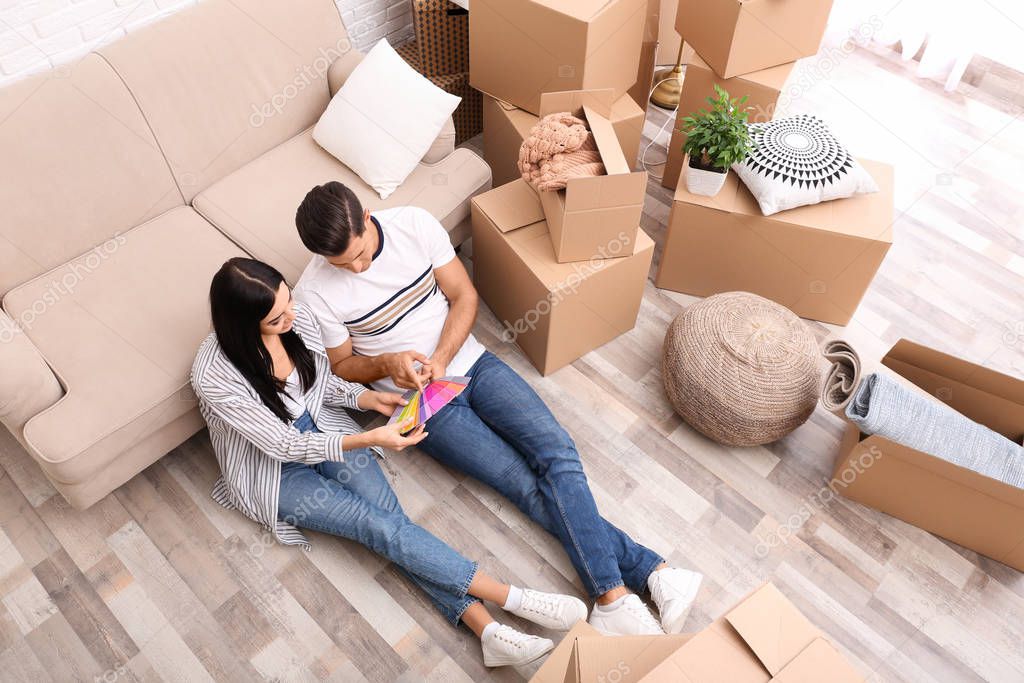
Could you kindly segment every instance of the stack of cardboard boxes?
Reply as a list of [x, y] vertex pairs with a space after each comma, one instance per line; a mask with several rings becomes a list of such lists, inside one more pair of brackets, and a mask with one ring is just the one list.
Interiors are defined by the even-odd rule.
[[[484, 154], [492, 169], [495, 189], [474, 198], [472, 205], [474, 282], [481, 296], [502, 323], [506, 340], [515, 341], [542, 374], [548, 374], [634, 327], [653, 255], [653, 242], [639, 227], [646, 190], [646, 173], [633, 171], [645, 113], [627, 92], [636, 82], [648, 13], [648, 0], [474, 0], [470, 14], [470, 85], [484, 92]], [[587, 121], [606, 172], [600, 176], [571, 178], [563, 190], [539, 192], [520, 178], [517, 164], [521, 143], [541, 116], [566, 110]]]
[[533, 677], [530, 683], [596, 683], [602, 681], [627, 681], [641, 683], [747, 683], [828, 681], [832, 683], [853, 683], [864, 679], [818, 629], [770, 582], [754, 591], [722, 617], [696, 634], [614, 637], [603, 637], [583, 621], [570, 631]]
[[480, 92], [469, 85], [469, 44], [468, 11], [446, 0], [410, 0], [415, 34], [414, 40], [395, 49], [415, 69], [445, 91], [462, 98], [462, 102], [453, 114], [457, 145], [480, 133], [482, 126], [482, 97]]
[[[713, 198], [692, 194], [686, 190], [683, 151], [685, 134], [674, 131], [662, 183], [675, 190], [665, 248], [656, 281], [658, 287], [700, 296], [735, 290], [750, 291], [783, 304], [801, 316], [836, 324], [847, 324], [891, 245], [893, 212], [893, 170], [885, 164], [861, 160], [881, 191], [764, 216], [747, 188], [730, 172], [723, 189]], [[716, 84], [727, 90], [731, 97], [747, 96], [753, 122], [770, 121], [796, 59], [817, 53], [831, 6], [831, 0], [680, 0], [675, 23], [685, 41], [683, 62], [687, 63], [676, 124], [678, 130], [684, 117], [706, 106]]]

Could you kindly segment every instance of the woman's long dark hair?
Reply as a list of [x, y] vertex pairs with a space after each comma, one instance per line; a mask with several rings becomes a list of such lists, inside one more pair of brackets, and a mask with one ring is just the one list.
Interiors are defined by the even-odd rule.
[[[280, 272], [268, 264], [252, 259], [237, 257], [228, 260], [214, 276], [210, 290], [210, 302], [213, 326], [220, 345], [225, 354], [255, 389], [262, 400], [273, 413], [286, 423], [298, 417], [289, 414], [280, 395], [286, 384], [274, 376], [272, 358], [263, 342], [259, 327], [261, 322], [272, 309], [279, 288], [284, 279]], [[313, 355], [293, 329], [281, 335], [284, 347], [298, 372], [303, 392], [308, 391], [315, 381], [316, 369]]]

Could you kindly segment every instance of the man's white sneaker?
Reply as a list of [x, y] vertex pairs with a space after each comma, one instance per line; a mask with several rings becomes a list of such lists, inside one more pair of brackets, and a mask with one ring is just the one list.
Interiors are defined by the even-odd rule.
[[703, 577], [701, 573], [672, 567], [652, 572], [648, 579], [648, 584], [653, 601], [658, 607], [661, 624], [666, 633], [681, 633], [691, 608], [699, 591]]
[[604, 635], [649, 635], [664, 634], [663, 630], [648, 608], [636, 594], [629, 594], [620, 600], [613, 609], [605, 609], [600, 606], [595, 606], [591, 613], [589, 624]]
[[482, 639], [482, 645], [484, 665], [488, 667], [509, 666], [519, 667], [533, 661], [551, 651], [555, 645], [551, 640], [522, 633], [507, 625], [500, 625]]
[[585, 604], [577, 598], [567, 595], [547, 593], [524, 588], [518, 609], [509, 610], [510, 613], [530, 621], [545, 628], [562, 631], [568, 630], [579, 621], [587, 619], [587, 609]]

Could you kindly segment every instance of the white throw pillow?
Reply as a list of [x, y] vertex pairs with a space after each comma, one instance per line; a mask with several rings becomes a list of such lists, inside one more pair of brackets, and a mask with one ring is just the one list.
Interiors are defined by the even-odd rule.
[[798, 115], [764, 123], [750, 124], [749, 128], [753, 143], [753, 149], [744, 161], [734, 164], [732, 168], [757, 200], [765, 216], [796, 207], [878, 191], [877, 184], [836, 139], [822, 120], [810, 115]]
[[355, 172], [384, 199], [403, 183], [431, 146], [462, 99], [436, 86], [406, 63], [385, 39], [381, 39], [357, 66], [332, 99], [313, 130], [313, 138], [323, 148]]

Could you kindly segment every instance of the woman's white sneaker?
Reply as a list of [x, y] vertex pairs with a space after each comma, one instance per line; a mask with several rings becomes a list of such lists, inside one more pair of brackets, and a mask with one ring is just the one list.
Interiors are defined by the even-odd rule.
[[653, 601], [658, 607], [661, 624], [666, 633], [681, 633], [691, 608], [699, 591], [703, 577], [700, 573], [683, 569], [669, 567], [652, 573], [647, 580]]
[[509, 609], [510, 613], [532, 622], [545, 628], [561, 631], [568, 630], [579, 621], [587, 619], [587, 609], [585, 604], [577, 598], [567, 595], [547, 593], [524, 588], [518, 609]]
[[506, 625], [498, 625], [498, 627], [486, 633], [482, 639], [482, 645], [484, 665], [488, 667], [509, 666], [519, 667], [531, 662], [551, 651], [555, 645], [551, 640], [522, 633]]
[[640, 597], [634, 594], [628, 594], [615, 603], [614, 607], [595, 605], [589, 620], [590, 625], [604, 635], [616, 636], [621, 635], [651, 635], [664, 634], [664, 631]]

